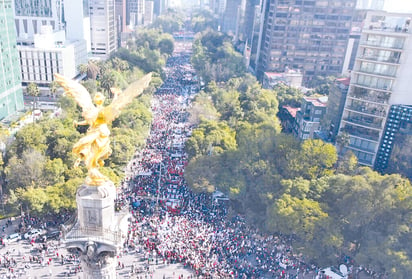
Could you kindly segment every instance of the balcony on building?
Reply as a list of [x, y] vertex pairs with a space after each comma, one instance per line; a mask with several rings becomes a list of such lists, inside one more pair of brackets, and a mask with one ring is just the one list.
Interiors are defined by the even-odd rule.
[[356, 112], [362, 115], [368, 115], [373, 116], [379, 118], [385, 118], [387, 114], [384, 107], [382, 105], [378, 105], [367, 103], [360, 101], [351, 99], [350, 101], [345, 108], [345, 109], [349, 111]]
[[367, 74], [378, 77], [383, 76], [390, 78], [392, 78], [396, 77], [397, 67], [396, 65], [382, 65], [381, 63], [367, 62], [361, 62], [359, 66], [355, 71], [355, 72]]
[[402, 40], [391, 42], [387, 42], [375, 40], [373, 40], [366, 38], [367, 39], [362, 39], [360, 42], [360, 47], [373, 47], [381, 49], [392, 50], [396, 50], [401, 51], [404, 47], [404, 41]]
[[359, 137], [360, 138], [364, 138], [369, 140], [378, 142], [379, 140], [380, 135], [379, 134], [379, 130], [360, 125], [358, 125], [355, 123], [347, 121], [343, 118], [341, 123], [345, 125], [339, 130], [342, 132], [346, 132], [350, 135]]
[[352, 86], [349, 92], [348, 97], [354, 99], [370, 102], [372, 102], [378, 104], [388, 104], [389, 98], [390, 100], [391, 93], [389, 90], [383, 89], [379, 89], [365, 86], [360, 84], [352, 83]]
[[349, 123], [351, 123], [367, 128], [381, 129], [383, 121], [380, 119], [370, 116], [362, 115], [355, 113], [348, 113], [350, 114], [343, 118], [343, 120]]
[[358, 60], [361, 61], [371, 61], [383, 63], [391, 65], [398, 65], [400, 64], [399, 59], [400, 61], [400, 52], [393, 52], [394, 54], [390, 56], [384, 55], [380, 55], [376, 52], [378, 51], [382, 51], [383, 50], [378, 50], [376, 49], [374, 53], [373, 51], [369, 54], [362, 54], [357, 57]]

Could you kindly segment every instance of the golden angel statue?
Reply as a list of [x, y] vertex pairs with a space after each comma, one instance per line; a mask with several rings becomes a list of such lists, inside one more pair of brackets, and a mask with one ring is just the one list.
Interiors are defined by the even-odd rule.
[[110, 105], [103, 106], [105, 99], [104, 95], [99, 92], [93, 98], [95, 105], [93, 103], [90, 95], [86, 88], [79, 83], [56, 73], [54, 78], [64, 89], [66, 94], [72, 97], [82, 109], [82, 115], [85, 120], [78, 122], [74, 120], [74, 125], [89, 125], [86, 135], [80, 138], [78, 142], [74, 144], [72, 151], [78, 156], [75, 166], [77, 166], [83, 161], [88, 171], [88, 175], [85, 182], [89, 185], [96, 186], [101, 185], [109, 179], [99, 171], [99, 167], [104, 166], [104, 160], [108, 158], [112, 151], [110, 145], [110, 131], [108, 126], [113, 120], [119, 116], [122, 108], [128, 104], [148, 86], [151, 80], [151, 72], [139, 80], [130, 84], [122, 93], [120, 89], [111, 88], [114, 97]]

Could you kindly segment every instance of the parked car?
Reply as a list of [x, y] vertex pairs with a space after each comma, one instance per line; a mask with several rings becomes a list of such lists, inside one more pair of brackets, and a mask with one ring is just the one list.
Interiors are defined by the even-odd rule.
[[327, 277], [325, 278], [336, 279], [347, 279], [348, 277], [347, 269], [345, 265], [341, 265], [340, 268], [341, 269], [338, 269], [332, 266], [332, 267], [325, 268], [321, 270], [321, 273], [325, 275]]
[[24, 234], [24, 238], [27, 239], [32, 239], [40, 235], [41, 235], [41, 231], [38, 229], [33, 229]]
[[48, 231], [45, 236], [47, 240], [54, 239], [58, 239], [60, 236], [60, 230], [51, 230], [53, 231]]
[[14, 234], [9, 234], [11, 235], [7, 236], [6, 241], [10, 243], [11, 242], [15, 242], [20, 240], [21, 239], [21, 235], [18, 233], [12, 233]]

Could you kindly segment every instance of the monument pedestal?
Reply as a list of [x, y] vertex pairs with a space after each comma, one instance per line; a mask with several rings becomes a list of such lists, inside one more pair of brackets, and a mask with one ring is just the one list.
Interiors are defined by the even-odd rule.
[[112, 182], [108, 181], [100, 186], [94, 186], [82, 185], [77, 191], [76, 197], [78, 212], [78, 217], [76, 222], [72, 228], [68, 228], [64, 233], [64, 237], [66, 248], [70, 250], [74, 249], [80, 252], [83, 271], [83, 279], [95, 279], [97, 278], [112, 279], [116, 278], [116, 256], [122, 247], [125, 237], [127, 229], [127, 222], [124, 222], [128, 214], [115, 214], [114, 207], [114, 201], [116, 196], [115, 187]]

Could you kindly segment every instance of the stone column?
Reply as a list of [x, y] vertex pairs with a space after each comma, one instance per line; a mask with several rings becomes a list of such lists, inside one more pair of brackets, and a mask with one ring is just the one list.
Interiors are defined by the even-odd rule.
[[122, 246], [125, 232], [121, 231], [120, 224], [124, 222], [124, 216], [116, 215], [114, 209], [114, 202], [116, 193], [115, 187], [112, 182], [108, 181], [105, 184], [97, 187], [95, 186], [82, 185], [77, 191], [76, 197], [78, 212], [78, 216], [77, 221], [73, 227], [68, 230], [64, 235], [66, 246], [69, 250], [73, 249], [79, 251], [83, 270], [83, 279], [112, 279], [116, 278], [116, 255]]

